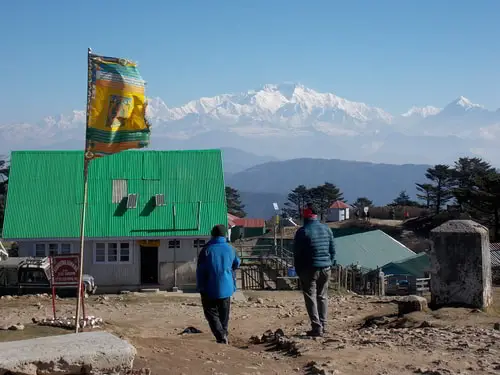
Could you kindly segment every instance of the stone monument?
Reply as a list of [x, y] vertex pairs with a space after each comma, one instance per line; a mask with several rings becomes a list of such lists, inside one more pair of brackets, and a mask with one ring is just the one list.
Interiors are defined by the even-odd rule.
[[488, 228], [470, 220], [450, 220], [431, 231], [432, 248], [430, 253], [431, 267], [431, 278], [430, 282], [431, 296], [431, 307], [435, 308], [444, 307], [457, 307], [486, 308], [492, 304], [491, 261]]

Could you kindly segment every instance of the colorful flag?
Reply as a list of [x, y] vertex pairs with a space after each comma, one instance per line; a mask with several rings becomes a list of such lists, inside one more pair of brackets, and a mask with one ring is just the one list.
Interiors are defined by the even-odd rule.
[[86, 145], [86, 151], [92, 158], [117, 153], [125, 150], [148, 147], [150, 139], [150, 127], [146, 117], [146, 110], [147, 104], [145, 94], [145, 82], [142, 78], [137, 68], [137, 64], [125, 59], [100, 56], [89, 53], [88, 103], [87, 114]]

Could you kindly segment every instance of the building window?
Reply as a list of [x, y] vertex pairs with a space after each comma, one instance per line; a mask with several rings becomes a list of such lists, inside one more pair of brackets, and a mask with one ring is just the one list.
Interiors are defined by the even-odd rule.
[[180, 240], [170, 240], [168, 243], [168, 247], [169, 249], [180, 248]]
[[106, 261], [106, 244], [104, 243], [96, 243], [95, 248], [95, 263], [105, 263]]
[[59, 247], [57, 243], [49, 243], [48, 246], [49, 254], [47, 255], [52, 256], [59, 254], [58, 253], [58, 249]]
[[62, 254], [72, 254], [72, 244], [68, 243], [35, 243], [34, 257], [44, 257], [57, 255]]
[[206, 241], [205, 239], [195, 239], [193, 242], [194, 249], [195, 248], [199, 248], [197, 247], [201, 248], [205, 245]]
[[118, 243], [108, 243], [107, 256], [107, 262], [113, 263], [118, 261]]
[[120, 246], [120, 262], [126, 263], [130, 262], [130, 244], [128, 243], [121, 243]]
[[60, 254], [71, 254], [71, 244], [63, 243], [62, 243], [60, 247]]
[[46, 245], [44, 244], [35, 244], [35, 257], [45, 257], [46, 255]]
[[101, 242], [96, 242], [94, 249], [94, 263], [113, 263], [117, 264], [122, 263], [130, 263], [131, 259], [130, 250], [130, 242], [111, 242], [107, 243]]

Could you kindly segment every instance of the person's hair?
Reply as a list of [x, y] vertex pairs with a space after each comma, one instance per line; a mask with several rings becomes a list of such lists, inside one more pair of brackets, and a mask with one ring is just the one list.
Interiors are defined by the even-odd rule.
[[227, 232], [227, 231], [225, 226], [221, 224], [214, 226], [211, 231], [211, 236], [214, 237], [225, 237]]

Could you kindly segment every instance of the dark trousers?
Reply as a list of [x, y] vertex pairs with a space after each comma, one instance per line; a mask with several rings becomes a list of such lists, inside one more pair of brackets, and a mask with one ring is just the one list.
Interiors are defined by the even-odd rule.
[[326, 268], [319, 268], [307, 269], [301, 272], [300, 279], [306, 307], [311, 322], [312, 330], [318, 332], [326, 331], [328, 306], [328, 285], [331, 273], [330, 267]]
[[212, 299], [202, 295], [201, 299], [205, 317], [209, 324], [211, 330], [216, 339], [217, 342], [222, 342], [228, 335], [228, 327], [230, 311], [230, 297], [222, 299]]

